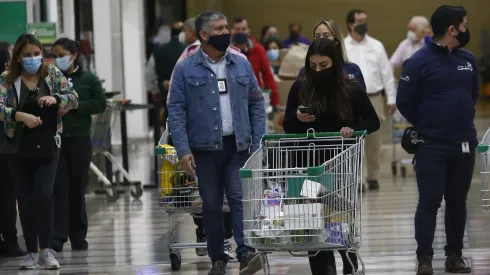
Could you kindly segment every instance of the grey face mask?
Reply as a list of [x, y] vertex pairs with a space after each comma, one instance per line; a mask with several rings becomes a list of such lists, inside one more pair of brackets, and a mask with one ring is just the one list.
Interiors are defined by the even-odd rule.
[[363, 23], [363, 24], [356, 25], [354, 28], [355, 33], [356, 32], [362, 36], [364, 36], [368, 31], [368, 25], [367, 23]]

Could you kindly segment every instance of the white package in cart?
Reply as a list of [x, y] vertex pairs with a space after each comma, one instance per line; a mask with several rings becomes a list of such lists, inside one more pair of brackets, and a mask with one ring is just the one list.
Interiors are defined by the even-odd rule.
[[326, 190], [324, 186], [321, 183], [309, 180], [305, 180], [303, 183], [301, 191], [300, 196], [308, 198], [317, 198], [321, 196], [321, 194], [325, 192]]
[[304, 204], [298, 204], [284, 205], [284, 225], [285, 229], [291, 230], [308, 229], [324, 229], [324, 206], [320, 203], [308, 203]]

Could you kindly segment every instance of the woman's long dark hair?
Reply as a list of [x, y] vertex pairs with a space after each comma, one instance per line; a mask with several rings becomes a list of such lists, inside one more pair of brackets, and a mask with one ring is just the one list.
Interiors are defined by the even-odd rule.
[[[17, 40], [14, 47], [9, 67], [7, 78], [7, 83], [10, 85], [19, 77], [24, 69], [22, 65], [19, 60], [20, 58], [20, 53], [24, 47], [29, 44], [37, 46], [40, 50], [43, 57], [44, 55], [44, 51], [42, 45], [39, 40], [36, 39], [34, 35], [28, 34], [22, 34]], [[43, 77], [45, 77], [49, 74], [47, 69], [48, 65], [43, 62], [38, 72]]]
[[3, 41], [1, 42], [0, 43], [0, 74], [4, 72], [6, 69], [5, 65], [10, 62], [10, 55], [9, 51], [10, 43], [8, 42]]
[[[327, 38], [315, 39], [309, 47], [305, 62], [305, 79], [300, 92], [300, 100], [301, 104], [312, 108], [315, 113], [322, 113], [327, 111], [337, 115], [340, 120], [347, 122], [352, 121], [353, 115], [352, 106], [349, 93], [347, 80], [344, 76], [343, 69], [343, 60], [336, 43]], [[313, 81], [313, 70], [310, 66], [310, 57], [315, 55], [326, 56], [332, 58], [332, 67], [330, 68], [333, 72], [334, 77], [332, 82], [328, 89], [322, 89], [317, 87]]]
[[74, 61], [74, 68], [78, 68], [79, 72], [83, 67], [80, 60], [81, 53], [80, 52], [80, 48], [79, 43], [75, 41], [68, 38], [60, 38], [53, 43], [52, 48], [56, 46], [60, 46], [64, 48], [65, 50], [69, 51], [71, 55], [76, 54], [77, 54], [77, 56]]

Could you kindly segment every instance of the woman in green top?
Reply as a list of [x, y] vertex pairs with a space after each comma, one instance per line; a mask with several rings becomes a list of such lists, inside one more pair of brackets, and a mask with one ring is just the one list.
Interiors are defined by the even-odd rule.
[[64, 112], [77, 107], [78, 97], [72, 86], [58, 69], [54, 66], [43, 63], [43, 51], [41, 43], [32, 35], [24, 34], [17, 39], [13, 51], [9, 69], [0, 76], [0, 120], [4, 121], [4, 136], [6, 143], [2, 151], [9, 148], [8, 164], [11, 175], [18, 191], [18, 206], [23, 233], [28, 253], [20, 265], [20, 269], [34, 269], [38, 264], [46, 269], [59, 269], [59, 264], [55, 257], [55, 253], [49, 248], [53, 229], [53, 188], [58, 161], [62, 120], [57, 114], [58, 110]]
[[53, 238], [51, 244], [51, 248], [58, 252], [62, 251], [64, 244], [69, 237], [72, 250], [85, 250], [89, 248], [86, 239], [88, 226], [85, 199], [85, 191], [88, 180], [88, 173], [92, 156], [91, 129], [92, 115], [104, 112], [107, 104], [101, 83], [95, 75], [87, 71], [83, 71], [80, 61], [80, 49], [78, 43], [67, 38], [60, 38], [52, 45], [52, 54], [56, 65], [64, 74], [68, 81], [72, 83], [79, 96], [78, 108], [66, 112], [60, 111], [63, 121], [63, 129], [61, 150], [55, 185], [55, 217]]

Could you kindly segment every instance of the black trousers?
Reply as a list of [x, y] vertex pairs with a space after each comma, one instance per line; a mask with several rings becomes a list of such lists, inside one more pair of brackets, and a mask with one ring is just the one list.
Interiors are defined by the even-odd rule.
[[53, 229], [53, 214], [54, 210], [53, 199], [53, 192], [55, 176], [59, 157], [59, 152], [56, 148], [51, 159], [39, 159], [21, 158], [17, 156], [13, 156], [8, 159], [9, 168], [17, 190], [20, 219], [26, 246], [28, 253], [36, 253], [39, 249], [49, 248]]
[[446, 204], [445, 219], [445, 227], [447, 242], [445, 248], [446, 254], [460, 256], [463, 248], [463, 240], [467, 214], [466, 203], [467, 197], [471, 184], [475, 162], [475, 155], [476, 143], [470, 144], [469, 149], [470, 153], [463, 153], [462, 144], [458, 143], [446, 144], [442, 144], [429, 141], [420, 144], [415, 155], [416, 163], [416, 175], [419, 194], [419, 201], [416, 212], [415, 219], [415, 237], [418, 244], [417, 255], [433, 255], [434, 251], [432, 246], [436, 227], [436, 216], [442, 200], [444, 196]]
[[18, 239], [17, 238], [16, 220], [17, 218], [17, 204], [16, 206], [17, 199], [14, 182], [13, 182], [8, 166], [8, 160], [9, 156], [1, 155], [0, 158], [0, 176], [1, 174], [0, 183], [0, 234], [3, 241], [9, 245], [17, 244]]
[[54, 190], [55, 200], [55, 217], [53, 239], [62, 243], [66, 242], [69, 238], [72, 244], [77, 244], [86, 239], [88, 227], [87, 215], [85, 197], [85, 193], [88, 182], [88, 173], [92, 156], [92, 146], [90, 136], [85, 137], [67, 137], [62, 139], [62, 147], [60, 153], [60, 158], [57, 171]]

